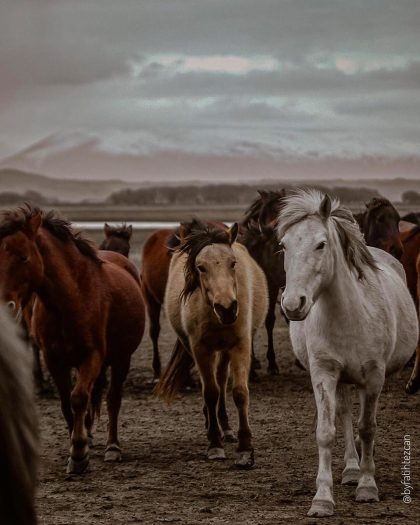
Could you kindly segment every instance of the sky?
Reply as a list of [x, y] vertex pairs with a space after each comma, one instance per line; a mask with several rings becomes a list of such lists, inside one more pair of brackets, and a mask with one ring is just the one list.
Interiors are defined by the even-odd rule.
[[387, 167], [384, 171], [398, 175], [420, 176], [420, 0], [118, 0], [3, 0], [0, 5], [0, 160], [0, 164], [35, 170], [54, 176], [96, 177], [172, 177], [203, 178], [207, 172], [222, 176], [245, 174], [269, 178], [277, 169], [284, 174], [292, 164], [294, 173], [335, 165], [325, 173], [350, 176], [370, 173], [366, 166]]

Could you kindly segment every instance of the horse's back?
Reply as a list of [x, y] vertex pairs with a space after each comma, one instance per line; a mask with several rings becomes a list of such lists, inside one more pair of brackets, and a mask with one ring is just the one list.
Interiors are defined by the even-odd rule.
[[0, 308], [0, 448], [1, 464], [0, 479], [2, 487], [2, 496], [0, 500], [0, 510], [1, 522], [10, 525], [32, 525], [36, 523], [36, 519], [34, 507], [34, 497], [36, 481], [37, 457], [37, 436], [36, 411], [33, 398], [32, 387], [31, 364], [27, 350], [16, 333], [16, 328], [3, 310]]
[[113, 263], [127, 271], [136, 281], [139, 285], [140, 283], [139, 275], [136, 267], [133, 262], [131, 262], [128, 258], [121, 254], [117, 252], [110, 251], [104, 250], [100, 250], [99, 255], [102, 260]]

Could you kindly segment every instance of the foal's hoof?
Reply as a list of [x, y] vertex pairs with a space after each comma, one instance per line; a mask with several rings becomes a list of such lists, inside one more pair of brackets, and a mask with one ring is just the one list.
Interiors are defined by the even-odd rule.
[[238, 452], [239, 456], [235, 461], [235, 465], [238, 469], [242, 469], [247, 470], [252, 468], [254, 464], [254, 451], [252, 450], [248, 450], [246, 451], [242, 451]]
[[226, 442], [233, 443], [237, 442], [237, 439], [233, 431], [234, 430], [228, 429], [230, 430], [225, 430], [224, 433], [223, 440]]
[[406, 386], [406, 392], [411, 395], [416, 393], [419, 390], [420, 386], [420, 378], [416, 377], [414, 378], [410, 378], [410, 379]]
[[343, 470], [341, 483], [343, 485], [357, 485], [359, 481], [360, 475], [360, 469], [350, 468], [349, 469], [345, 469]]
[[215, 447], [213, 447], [208, 449], [207, 454], [207, 458], [210, 460], [225, 460], [226, 458], [225, 452], [223, 448]]
[[357, 487], [356, 492], [356, 501], [359, 502], [377, 502], [379, 501], [378, 490], [375, 486], [363, 486], [361, 487]]
[[66, 473], [69, 474], [81, 474], [85, 471], [88, 466], [89, 462], [89, 453], [87, 453], [85, 457], [81, 459], [76, 459], [69, 456], [68, 461], [66, 469]]
[[116, 445], [111, 445], [105, 449], [104, 460], [106, 462], [120, 462], [122, 459], [122, 453], [120, 448]]
[[308, 511], [307, 515], [311, 517], [326, 517], [334, 515], [334, 506], [333, 502], [324, 500], [314, 500], [309, 511]]

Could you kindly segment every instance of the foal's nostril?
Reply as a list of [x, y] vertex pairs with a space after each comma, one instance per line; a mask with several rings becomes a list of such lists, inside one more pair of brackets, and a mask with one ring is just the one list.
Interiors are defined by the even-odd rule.
[[306, 302], [306, 298], [305, 296], [301, 296], [300, 299], [299, 308], [300, 312], [305, 306]]

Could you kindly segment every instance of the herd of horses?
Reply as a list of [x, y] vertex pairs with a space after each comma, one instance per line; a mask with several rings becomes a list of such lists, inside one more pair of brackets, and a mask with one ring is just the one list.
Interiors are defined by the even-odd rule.
[[[175, 228], [156, 231], [144, 242], [140, 275], [129, 257], [132, 226], [104, 226], [105, 238], [99, 249], [71, 226], [70, 222], [30, 204], [0, 213], [0, 289], [9, 313], [1, 311], [0, 352], [0, 437], [5, 479], [16, 485], [15, 494], [24, 494], [21, 502], [6, 498], [11, 523], [36, 523], [31, 501], [34, 492], [37, 440], [29, 378], [25, 376], [27, 353], [21, 337], [15, 335], [18, 322], [34, 348], [39, 349], [57, 388], [70, 439], [67, 473], [82, 474], [88, 465], [93, 426], [106, 390], [109, 422], [105, 461], [114, 462], [123, 459], [117, 426], [123, 388], [132, 355], [142, 340], [147, 312], [153, 349], [153, 370], [156, 381], [155, 394], [170, 402], [191, 379], [191, 369], [195, 364], [201, 380], [209, 460], [225, 459], [223, 441], [238, 441], [236, 468], [249, 469], [254, 465], [254, 451], [249, 423], [249, 380], [255, 379], [261, 365], [254, 355], [253, 340], [256, 330], [265, 322], [268, 342], [268, 373], [279, 374], [274, 348], [273, 330], [278, 302], [289, 325], [292, 347], [299, 365], [310, 372], [317, 409], [317, 440], [319, 451], [318, 488], [308, 515], [329, 517], [334, 511], [331, 460], [337, 414], [344, 427], [345, 445], [343, 483], [356, 484], [356, 501], [378, 501], [373, 452], [377, 403], [386, 375], [404, 367], [416, 350], [415, 365], [406, 389], [411, 395], [420, 388], [419, 306], [420, 288], [420, 225], [403, 219], [388, 199], [372, 198], [363, 213], [354, 216], [336, 200], [315, 190], [300, 190], [288, 195], [283, 191], [261, 191], [241, 221], [230, 226], [219, 222], [194, 219]], [[163, 306], [176, 336], [173, 352], [163, 373], [159, 352], [160, 313]], [[230, 427], [225, 404], [229, 378], [239, 423], [237, 436]], [[359, 386], [360, 408], [357, 440], [352, 427], [351, 402], [353, 383]], [[6, 440], [8, 431], [19, 438]], [[17, 322], [10, 322], [10, 312]], [[42, 382], [39, 368], [36, 377]]]

